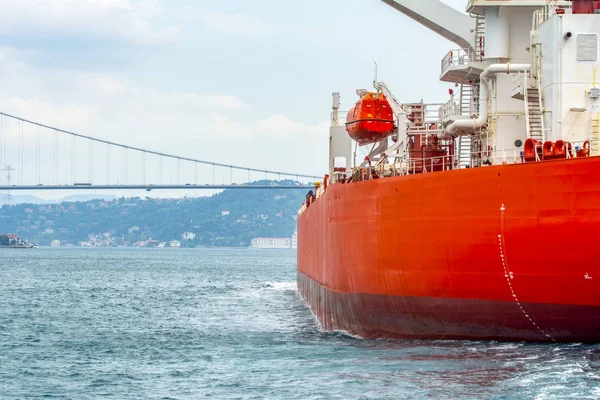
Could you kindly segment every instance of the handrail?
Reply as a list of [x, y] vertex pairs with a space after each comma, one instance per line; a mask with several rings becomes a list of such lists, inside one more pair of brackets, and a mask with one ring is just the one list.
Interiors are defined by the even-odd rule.
[[[365, 170], [367, 173], [364, 178], [371, 179], [373, 171], [377, 172], [381, 174], [381, 178], [385, 179], [385, 172], [389, 172], [391, 176], [395, 176], [410, 175], [451, 170], [457, 165], [459, 154], [430, 157], [405, 159], [395, 163], [383, 164], [374, 167], [369, 166]], [[519, 164], [524, 163], [524, 151], [520, 148], [508, 148], [485, 151], [485, 158], [489, 163], [484, 162], [480, 165], [476, 166], [470, 165], [460, 169], [484, 167], [494, 165]], [[588, 140], [571, 142], [567, 149], [566, 158], [576, 158], [578, 152], [587, 141], [591, 149], [594, 143], [600, 142], [600, 138], [593, 138]], [[317, 199], [326, 192], [327, 186], [320, 185], [315, 192], [315, 198]], [[297, 213], [300, 215], [308, 208], [305, 202]], [[335, 182], [341, 184], [345, 180], [346, 174], [340, 174], [343, 178]], [[480, 151], [471, 151], [470, 156], [481, 153]], [[357, 170], [362, 168], [354, 168], [353, 173]], [[536, 161], [540, 160], [536, 155]]]
[[[490, 165], [520, 164], [525, 162], [523, 148], [508, 148], [485, 151], [487, 150], [479, 151], [477, 150], [469, 152], [469, 158], [473, 160], [473, 155], [478, 155], [482, 165], [474, 165], [471, 162], [469, 166], [455, 168], [460, 161], [459, 154], [428, 157], [413, 157], [389, 164], [382, 164], [377, 167], [377, 170], [385, 170], [386, 168], [395, 172], [400, 171], [400, 173], [394, 175], [408, 175], [420, 173], [428, 173], [442, 170], [443, 171], [457, 169], [484, 167], [486, 166], [485, 161], [489, 161]], [[600, 138], [582, 141], [570, 142], [571, 150], [567, 152], [567, 158], [576, 158], [578, 150], [582, 148], [585, 142], [590, 142], [590, 147], [597, 142], [600, 144]], [[536, 157], [536, 161], [541, 161], [541, 158]]]
[[449, 67], [453, 66], [462, 65], [466, 65], [473, 61], [474, 52], [470, 48], [467, 52], [463, 49], [453, 49], [447, 53], [441, 61], [441, 74], [443, 74]]
[[545, 22], [552, 16], [556, 14], [556, 9], [559, 8], [567, 9], [572, 7], [571, 1], [559, 0], [548, 0], [546, 4], [541, 9], [537, 10], [533, 13], [532, 26], [532, 31], [535, 31]]
[[522, 90], [524, 85], [523, 82], [523, 72], [525, 71], [517, 71], [519, 72], [513, 74], [513, 81], [512, 79], [513, 87], [513, 93], [517, 91], [521, 91]]
[[439, 107], [438, 112], [438, 118], [441, 122], [446, 118], [455, 115], [461, 115], [460, 105], [452, 97], [448, 102]]
[[335, 119], [335, 112], [330, 113], [330, 121], [334, 126], [336, 122], [338, 125], [342, 125], [346, 123], [347, 115], [348, 111], [337, 111], [337, 122]]
[[542, 89], [541, 73], [537, 70], [536, 73], [535, 83], [537, 87], [540, 115], [540, 124], [541, 128], [542, 136], [544, 139], [548, 137], [545, 134], [546, 129], [544, 119], [543, 94]]

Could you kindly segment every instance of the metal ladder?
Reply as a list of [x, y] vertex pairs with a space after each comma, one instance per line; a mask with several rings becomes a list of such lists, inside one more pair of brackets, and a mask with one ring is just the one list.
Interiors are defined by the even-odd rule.
[[526, 87], [524, 93], [525, 112], [527, 132], [527, 137], [544, 143], [544, 133], [543, 118], [541, 98], [539, 88], [534, 88]]
[[474, 50], [475, 52], [474, 57], [474, 61], [481, 62], [485, 60], [485, 21], [484, 17], [478, 16], [476, 18], [475, 43]]
[[458, 154], [458, 168], [463, 168], [470, 167], [471, 163], [471, 136], [467, 135], [462, 135], [457, 138], [456, 145], [457, 149], [456, 153]]
[[464, 115], [471, 116], [473, 113], [474, 108], [473, 107], [473, 95], [474, 89], [471, 84], [461, 84], [460, 91], [460, 115]]
[[591, 147], [592, 153], [593, 155], [597, 155], [600, 151], [600, 119], [596, 118], [591, 120], [592, 126], [592, 140]]

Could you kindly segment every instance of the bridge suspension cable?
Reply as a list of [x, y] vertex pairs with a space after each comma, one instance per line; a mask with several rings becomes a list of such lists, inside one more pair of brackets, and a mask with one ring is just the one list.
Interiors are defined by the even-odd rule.
[[[127, 170], [126, 161], [127, 150], [131, 150], [148, 154], [156, 155], [161, 157], [161, 171], [162, 169], [162, 157], [173, 159], [179, 161], [187, 161], [207, 165], [212, 165], [214, 171], [214, 167], [221, 167], [250, 172], [264, 172], [266, 177], [269, 174], [288, 177], [321, 179], [319, 176], [263, 169], [227, 164], [187, 157], [183, 157], [171, 154], [127, 145], [93, 137], [54, 127], [6, 113], [0, 111], [0, 115], [20, 122], [51, 130], [55, 132], [55, 157], [54, 162], [56, 167], [58, 154], [57, 133], [63, 133], [72, 136], [72, 146], [75, 146], [75, 138], [80, 138], [103, 144], [110, 146], [121, 147], [124, 151], [125, 157], [125, 171]], [[72, 164], [74, 169], [74, 154], [72, 154]], [[125, 172], [125, 183], [127, 174]], [[57, 178], [55, 175], [55, 185]], [[110, 162], [106, 167], [109, 168]], [[109, 152], [107, 158], [110, 158]]]

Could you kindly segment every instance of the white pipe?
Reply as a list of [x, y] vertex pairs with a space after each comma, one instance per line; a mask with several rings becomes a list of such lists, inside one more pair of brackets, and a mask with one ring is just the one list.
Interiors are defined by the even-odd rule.
[[562, 134], [563, 130], [563, 103], [563, 48], [566, 41], [562, 40], [564, 34], [563, 21], [562, 15], [558, 15], [559, 27], [559, 36], [558, 55], [559, 61], [558, 72], [559, 76], [558, 87], [558, 92], [556, 106], [557, 111], [556, 113], [557, 123], [557, 127], [556, 138], [564, 139]]
[[457, 133], [460, 129], [469, 130], [475, 130], [483, 126], [487, 122], [488, 116], [489, 85], [488, 76], [492, 74], [496, 74], [502, 72], [509, 74], [512, 72], [525, 71], [530, 71], [532, 65], [528, 64], [513, 64], [508, 63], [504, 64], [493, 64], [486, 68], [480, 75], [479, 113], [479, 117], [467, 120], [459, 120], [455, 121], [448, 126], [445, 133], [451, 135]]

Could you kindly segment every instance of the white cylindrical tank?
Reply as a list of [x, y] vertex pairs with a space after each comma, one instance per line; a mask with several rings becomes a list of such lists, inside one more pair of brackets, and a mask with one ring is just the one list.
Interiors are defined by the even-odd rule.
[[330, 176], [333, 176], [334, 168], [337, 168], [336, 162], [342, 163], [337, 160], [343, 160], [347, 172], [352, 168], [350, 164], [352, 151], [352, 140], [348, 135], [344, 125], [330, 126], [330, 149], [329, 168]]
[[340, 94], [338, 93], [334, 93], [332, 94], [333, 100], [333, 108], [334, 110], [339, 109], [340, 105]]
[[339, 169], [343, 168], [346, 169], [347, 165], [347, 161], [345, 157], [335, 157], [334, 160], [334, 169]]
[[348, 136], [345, 125], [339, 119], [340, 95], [337, 93], [333, 93], [332, 118], [329, 136], [329, 175], [333, 177], [336, 159], [344, 159], [345, 163], [346, 171], [349, 171], [351, 167], [350, 163], [352, 152], [352, 139]]
[[510, 58], [510, 10], [506, 7], [488, 7], [485, 12], [485, 58], [488, 59], [496, 58], [501, 59], [505, 59]]

